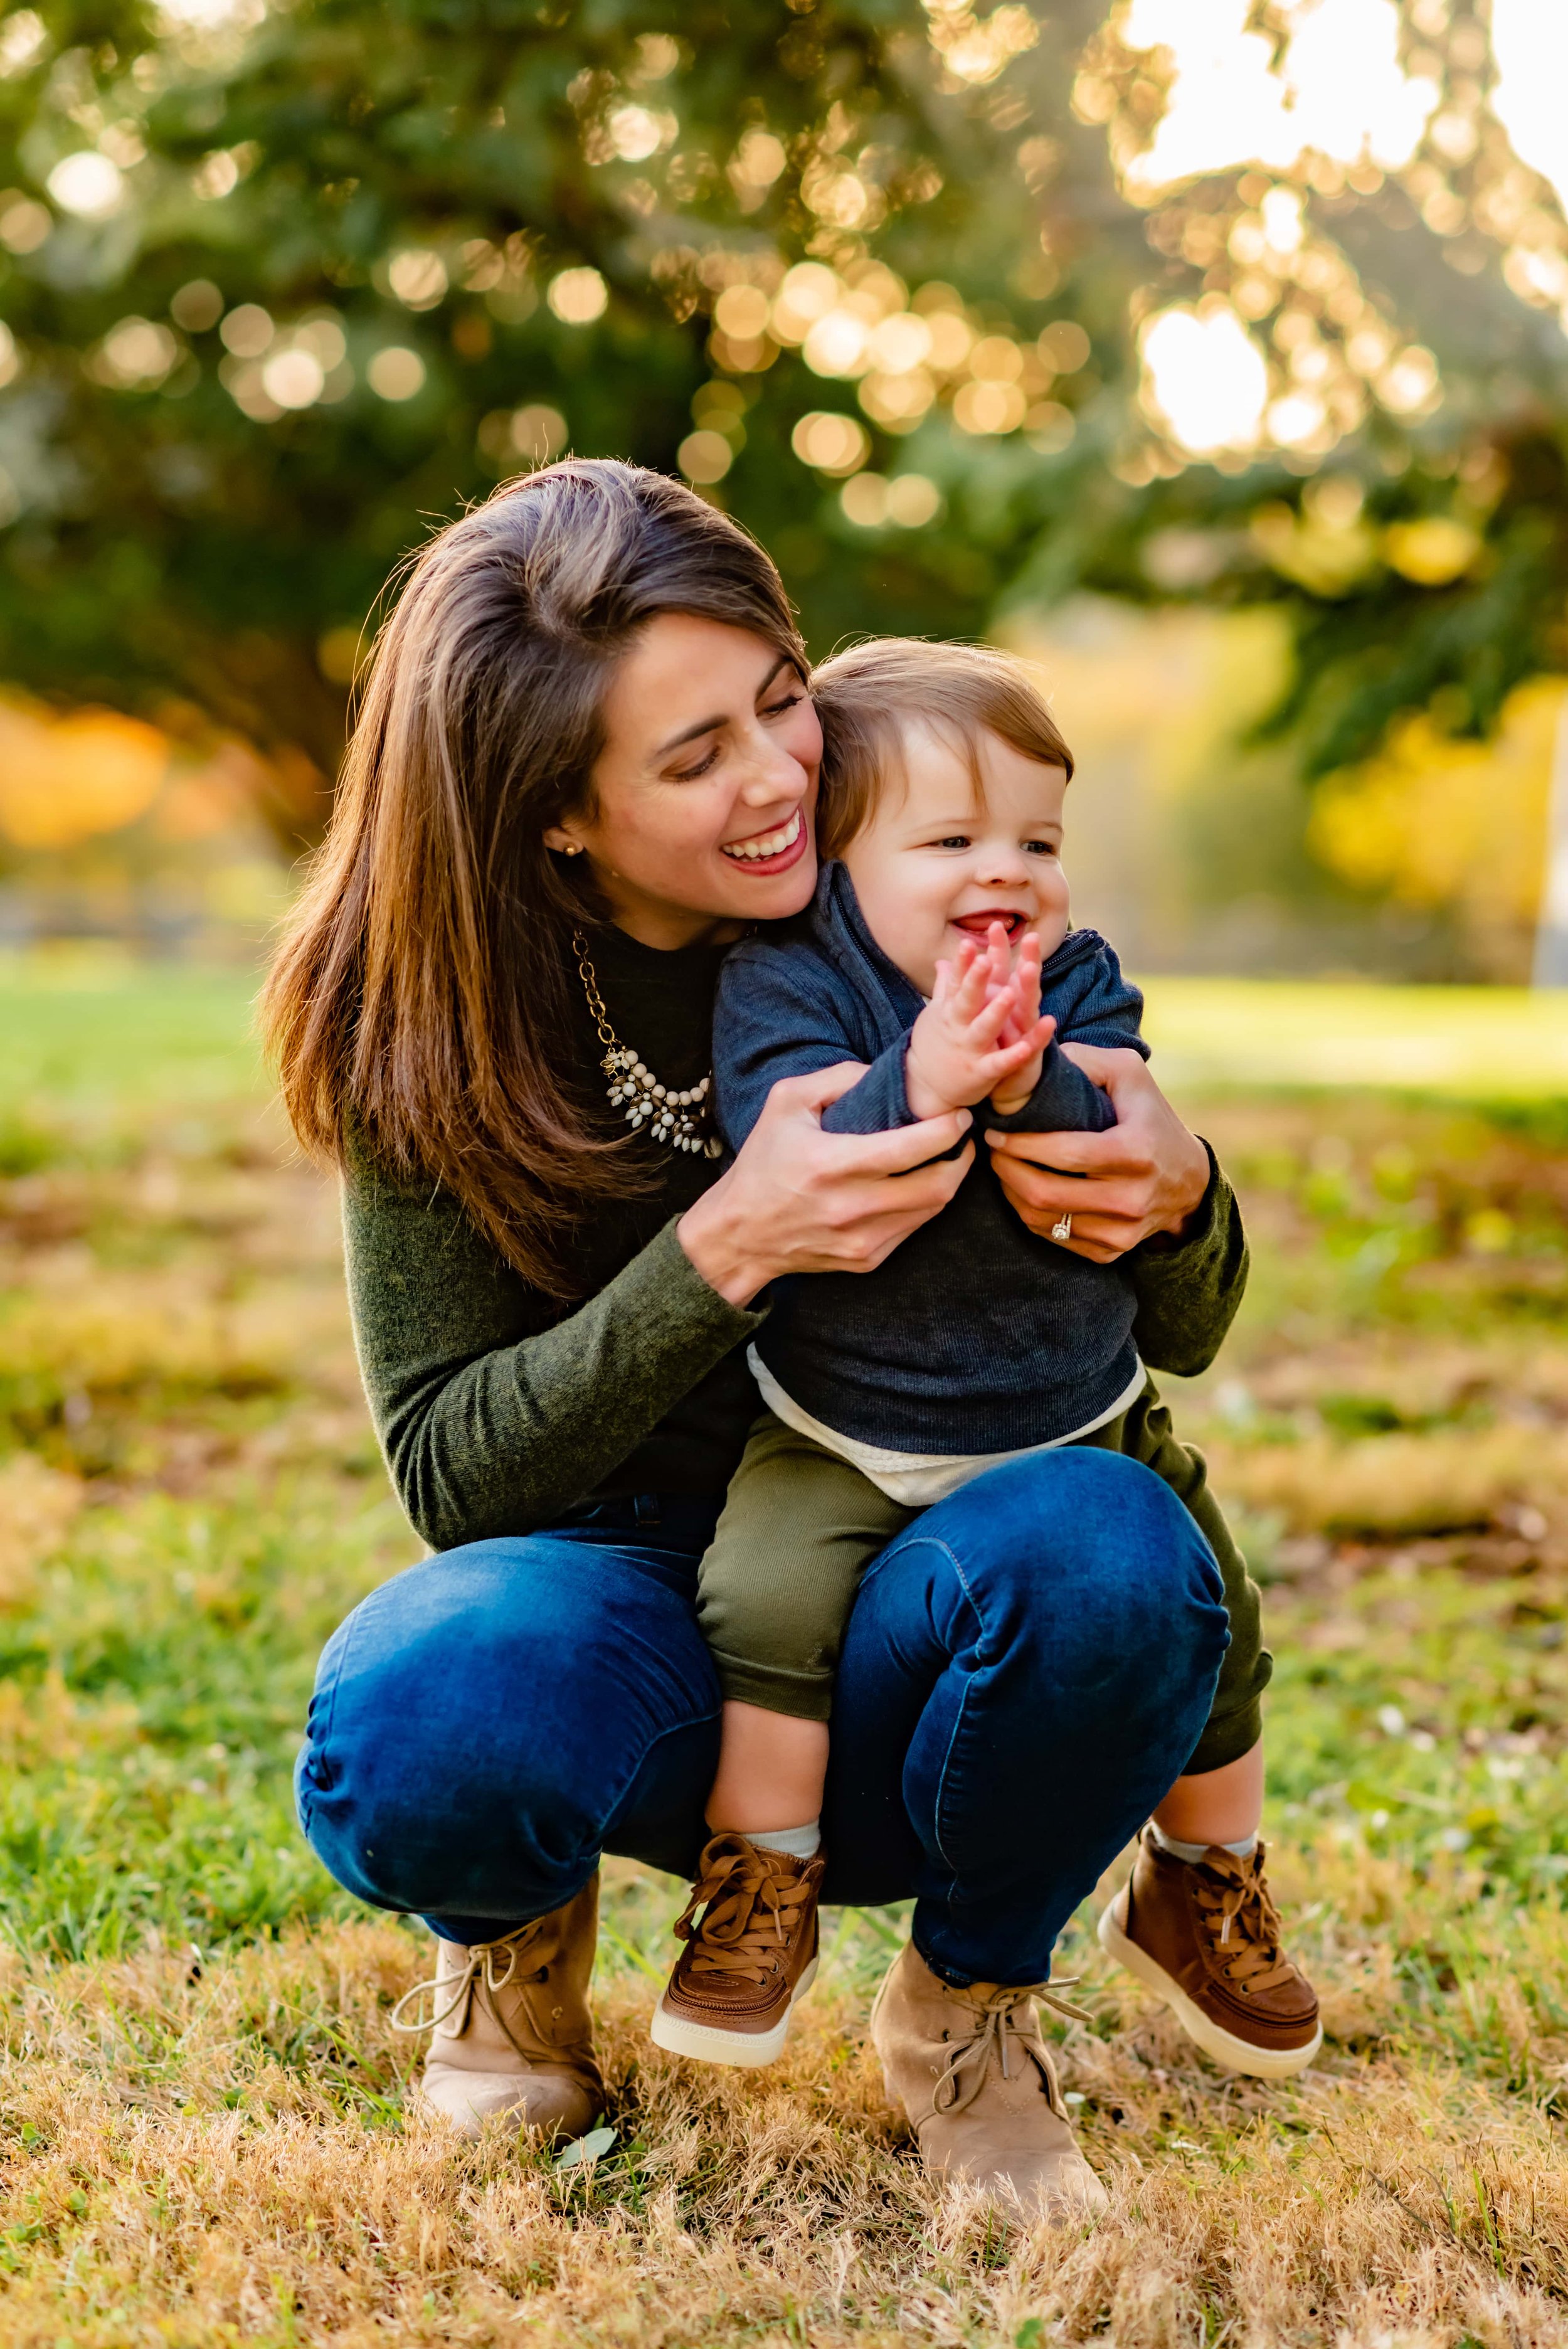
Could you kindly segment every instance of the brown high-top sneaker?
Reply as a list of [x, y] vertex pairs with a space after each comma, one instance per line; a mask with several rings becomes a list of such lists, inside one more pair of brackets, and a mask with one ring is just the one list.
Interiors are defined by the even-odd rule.
[[487, 2120], [502, 2114], [550, 2137], [582, 2136], [603, 2108], [603, 2083], [594, 2056], [587, 1991], [596, 1944], [598, 1878], [596, 1874], [573, 1902], [490, 1942], [467, 1946], [440, 1941], [435, 1978], [412, 1988], [392, 2011], [392, 2028], [405, 2032], [433, 2031], [418, 2092], [423, 2107], [453, 2122], [466, 2135], [478, 2137]]
[[705, 1848], [688, 1904], [675, 1930], [687, 1942], [649, 2026], [656, 2045], [702, 2062], [752, 2067], [769, 2064], [782, 2052], [794, 2004], [811, 1985], [818, 1965], [818, 1895], [825, 1867], [820, 1857], [806, 1862], [758, 1845], [738, 1833], [715, 1837]]
[[1109, 2198], [1074, 2141], [1050, 2054], [1040, 2034], [1036, 2001], [1079, 2015], [1045, 1985], [1008, 1986], [982, 1983], [961, 1989], [944, 1983], [907, 1944], [883, 1981], [872, 2011], [870, 2028], [891, 2096], [903, 2105], [928, 2168], [981, 2189], [1008, 2216], [1077, 2221], [1099, 2213]]
[[1283, 2079], [1305, 2068], [1319, 2050], [1323, 2038], [1317, 1999], [1310, 1983], [1281, 1949], [1282, 1923], [1268, 1889], [1262, 1842], [1245, 1860], [1214, 1846], [1195, 1864], [1164, 1851], [1146, 1830], [1130, 1882], [1102, 1913], [1098, 1930], [1102, 1947], [1169, 2005], [1194, 2042], [1222, 2067], [1265, 2079]]

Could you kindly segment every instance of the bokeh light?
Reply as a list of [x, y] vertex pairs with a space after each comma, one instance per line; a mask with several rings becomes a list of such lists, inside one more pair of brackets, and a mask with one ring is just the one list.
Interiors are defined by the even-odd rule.
[[278, 350], [268, 357], [262, 367], [262, 384], [268, 397], [283, 410], [305, 409], [321, 398], [326, 375], [318, 358], [308, 349], [296, 347]]
[[565, 324], [579, 326], [589, 324], [603, 316], [608, 305], [608, 287], [599, 270], [584, 266], [567, 269], [558, 274], [549, 284], [547, 297], [551, 310]]
[[717, 482], [727, 473], [733, 461], [734, 450], [728, 439], [717, 429], [702, 428], [686, 436], [677, 449], [677, 464], [683, 475], [696, 485], [705, 486]]
[[544, 403], [530, 403], [517, 409], [510, 419], [509, 436], [511, 446], [520, 454], [535, 463], [548, 462], [565, 449], [569, 436], [566, 419], [557, 409]]
[[130, 390], [154, 388], [166, 378], [180, 358], [181, 347], [174, 336], [163, 326], [135, 316], [121, 320], [105, 336], [88, 362], [95, 378], [113, 388]]
[[1128, 48], [1169, 52], [1171, 78], [1168, 104], [1150, 143], [1126, 162], [1129, 187], [1149, 192], [1199, 175], [1253, 162], [1286, 171], [1311, 149], [1350, 165], [1368, 159], [1386, 171], [1409, 160], [1439, 97], [1438, 86], [1425, 77], [1407, 75], [1399, 61], [1400, 24], [1393, 0], [1319, 0], [1318, 6], [1293, 10], [1290, 34], [1278, 51], [1268, 34], [1249, 29], [1249, 0], [1134, 0], [1119, 29]]
[[1198, 455], [1221, 450], [1250, 451], [1258, 442], [1268, 398], [1268, 370], [1262, 353], [1233, 310], [1221, 302], [1198, 309], [1178, 305], [1154, 316], [1141, 328], [1139, 346], [1146, 371], [1144, 401], [1183, 447]]
[[415, 398], [425, 384], [427, 372], [423, 359], [411, 348], [400, 346], [387, 346], [377, 352], [366, 367], [366, 378], [371, 388], [379, 398], [389, 402], [400, 403]]
[[387, 266], [387, 280], [392, 293], [403, 305], [413, 311], [423, 311], [438, 305], [448, 292], [449, 279], [447, 267], [439, 254], [428, 249], [410, 248], [395, 253]]
[[222, 291], [211, 279], [199, 278], [181, 285], [170, 299], [170, 313], [176, 325], [188, 333], [199, 333], [210, 330], [222, 316], [224, 305]]
[[120, 170], [108, 155], [85, 149], [64, 157], [49, 172], [46, 183], [50, 194], [63, 210], [86, 219], [98, 219], [117, 211], [124, 196], [124, 184]]
[[1568, 211], [1568, 115], [1564, 107], [1568, 88], [1568, 10], [1560, 0], [1492, 0], [1491, 36], [1498, 73], [1490, 101], [1520, 158], [1553, 183], [1560, 202]]
[[855, 471], [866, 463], [871, 450], [870, 436], [855, 419], [838, 411], [810, 411], [798, 420], [791, 434], [791, 449], [802, 462], [825, 474], [842, 476]]

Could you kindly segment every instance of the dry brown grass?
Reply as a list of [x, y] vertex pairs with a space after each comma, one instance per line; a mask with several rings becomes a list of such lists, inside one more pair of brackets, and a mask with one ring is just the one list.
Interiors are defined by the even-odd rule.
[[[244, 1951], [195, 1981], [188, 1960], [161, 1952], [118, 1965], [34, 1971], [14, 1962], [3, 1989], [6, 2207], [0, 2330], [19, 2349], [150, 2343], [511, 2344], [686, 2343], [1079, 2342], [1105, 2335], [1125, 2349], [1212, 2341], [1334, 2343], [1335, 2349], [1568, 2341], [1568, 2184], [1540, 2075], [1531, 2091], [1504, 2097], [1438, 2049], [1389, 2044], [1400, 2002], [1379, 1952], [1339, 1948], [1330, 2056], [1291, 2090], [1220, 2079], [1199, 2064], [1166, 2019], [1107, 1979], [1094, 2032], [1075, 2025], [1063, 2045], [1064, 2076], [1083, 2103], [1085, 2141], [1113, 2190], [1113, 2212], [1095, 2228], [1004, 2233], [970, 2200], [934, 2189], [901, 2140], [860, 2037], [863, 2000], [841, 1980], [812, 2002], [787, 2061], [763, 2080], [678, 2065], [645, 2039], [648, 1992], [615, 1985], [601, 2002], [603, 2046], [621, 2144], [595, 2170], [564, 2172], [500, 2127], [473, 2148], [418, 2123], [400, 2135], [382, 2126], [408, 2054], [387, 2032], [387, 2011], [421, 1954], [406, 1931], [366, 1923]], [[1516, 2004], [1515, 2062], [1561, 2076], [1567, 2037], [1543, 2044]], [[1511, 1954], [1496, 1947], [1473, 1982], [1474, 1996], [1508, 1999]]]

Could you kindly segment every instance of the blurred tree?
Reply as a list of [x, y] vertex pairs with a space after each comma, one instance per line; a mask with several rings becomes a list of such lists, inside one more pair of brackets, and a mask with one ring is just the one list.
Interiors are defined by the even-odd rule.
[[1112, 9], [1082, 52], [1073, 104], [1103, 127], [1123, 197], [1145, 210], [1149, 243], [1164, 266], [1132, 299], [1143, 378], [1119, 471], [1147, 490], [1089, 564], [1097, 584], [1125, 593], [1284, 603], [1294, 621], [1295, 675], [1261, 731], [1290, 736], [1311, 779], [1369, 758], [1405, 713], [1429, 711], [1436, 737], [1491, 731], [1512, 688], [1535, 673], [1568, 668], [1568, 140], [1550, 96], [1568, 62], [1568, 14], [1546, 0], [1222, 0], [1202, 25], [1182, 0], [1133, 0]]
[[[1559, 629], [1568, 579], [1560, 435], [1559, 206], [1489, 110], [1486, 36], [1461, 0], [1407, 0], [1391, 90], [1417, 128], [1398, 161], [1377, 163], [1375, 127], [1268, 142], [1243, 129], [1182, 146], [1181, 0], [975, 7], [952, 0], [698, 0], [678, 17], [634, 0], [62, 0], [0, 16], [0, 671], [45, 691], [154, 710], [165, 724], [237, 729], [269, 754], [279, 830], [304, 838], [320, 823], [360, 635], [389, 570], [418, 537], [501, 475], [569, 447], [684, 471], [774, 547], [820, 650], [853, 628], [975, 632], [1001, 607], [1090, 585], [1123, 595], [1285, 601], [1296, 617], [1297, 677], [1277, 714], [1315, 771], [1362, 755], [1398, 711], [1439, 702], [1449, 726], [1486, 725], [1521, 674], [1565, 659]], [[1255, 18], [1264, 88], [1290, 89], [1305, 11], [1235, 0], [1236, 36]], [[1361, 22], [1399, 24], [1389, 0], [1364, 0]]]
[[[67, 0], [0, 21], [0, 210], [12, 386], [0, 402], [0, 456], [9, 485], [0, 594], [0, 671], [46, 690], [189, 711], [241, 730], [273, 754], [284, 826], [311, 830], [335, 761], [359, 632], [390, 569], [412, 541], [501, 475], [568, 447], [685, 470], [777, 547], [819, 646], [851, 627], [979, 628], [1017, 555], [1017, 478], [1042, 466], [1026, 449], [947, 506], [945, 424], [925, 471], [887, 474], [938, 397], [970, 398], [975, 429], [1063, 446], [1098, 390], [1077, 326], [1046, 355], [1036, 339], [1062, 312], [1053, 244], [1100, 222], [1093, 316], [1113, 371], [1142, 224], [1117, 202], [1100, 134], [1067, 119], [1060, 141], [1039, 134], [1041, 106], [1066, 116], [1073, 53], [1096, 12], [1042, 31], [1021, 6], [930, 19], [912, 0], [830, 0], [784, 15], [765, 0], [700, 0], [678, 23], [634, 0], [576, 8], [500, 0], [329, 0], [157, 13], [131, 0]], [[1030, 94], [998, 79], [1029, 48]]]

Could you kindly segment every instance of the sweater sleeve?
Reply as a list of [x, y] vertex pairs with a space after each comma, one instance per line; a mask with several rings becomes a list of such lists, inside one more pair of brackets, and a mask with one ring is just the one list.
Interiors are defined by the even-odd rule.
[[1113, 947], [1096, 937], [1094, 952], [1075, 961], [1054, 985], [1048, 965], [1042, 991], [1042, 1009], [1057, 1019], [1057, 1033], [1044, 1052], [1041, 1077], [1028, 1101], [1010, 1114], [986, 1112], [985, 1123], [1003, 1132], [1106, 1131], [1117, 1123], [1109, 1096], [1059, 1050], [1062, 1040], [1136, 1050], [1147, 1061], [1150, 1051], [1139, 1031], [1144, 1001], [1140, 991], [1124, 978]]
[[591, 1300], [551, 1327], [538, 1326], [548, 1309], [536, 1292], [500, 1259], [449, 1197], [397, 1186], [365, 1164], [352, 1165], [345, 1186], [346, 1264], [356, 1348], [372, 1414], [397, 1491], [417, 1531], [435, 1549], [543, 1525], [595, 1487], [729, 1350], [760, 1326], [765, 1315], [736, 1309], [707, 1285], [685, 1254], [671, 1221]]
[[821, 1123], [827, 1131], [868, 1134], [915, 1123], [905, 1091], [904, 1064], [909, 1032], [869, 1058], [864, 1039], [851, 1027], [828, 976], [810, 958], [762, 945], [738, 947], [721, 972], [715, 1013], [714, 1062], [717, 1123], [727, 1146], [737, 1151], [755, 1126], [773, 1084], [852, 1060], [866, 1062], [866, 1074], [824, 1112]]
[[1239, 1204], [1209, 1143], [1210, 1180], [1190, 1231], [1178, 1241], [1148, 1241], [1123, 1260], [1137, 1299], [1133, 1335], [1146, 1366], [1182, 1376], [1194, 1376], [1212, 1364], [1235, 1316], [1245, 1289], [1250, 1258]]
[[1015, 1112], [1004, 1113], [986, 1104], [982, 1113], [985, 1124], [1000, 1132], [1031, 1132], [1105, 1131], [1118, 1123], [1108, 1095], [1066, 1056], [1054, 1038], [1043, 1053], [1041, 1077], [1029, 1099]]

